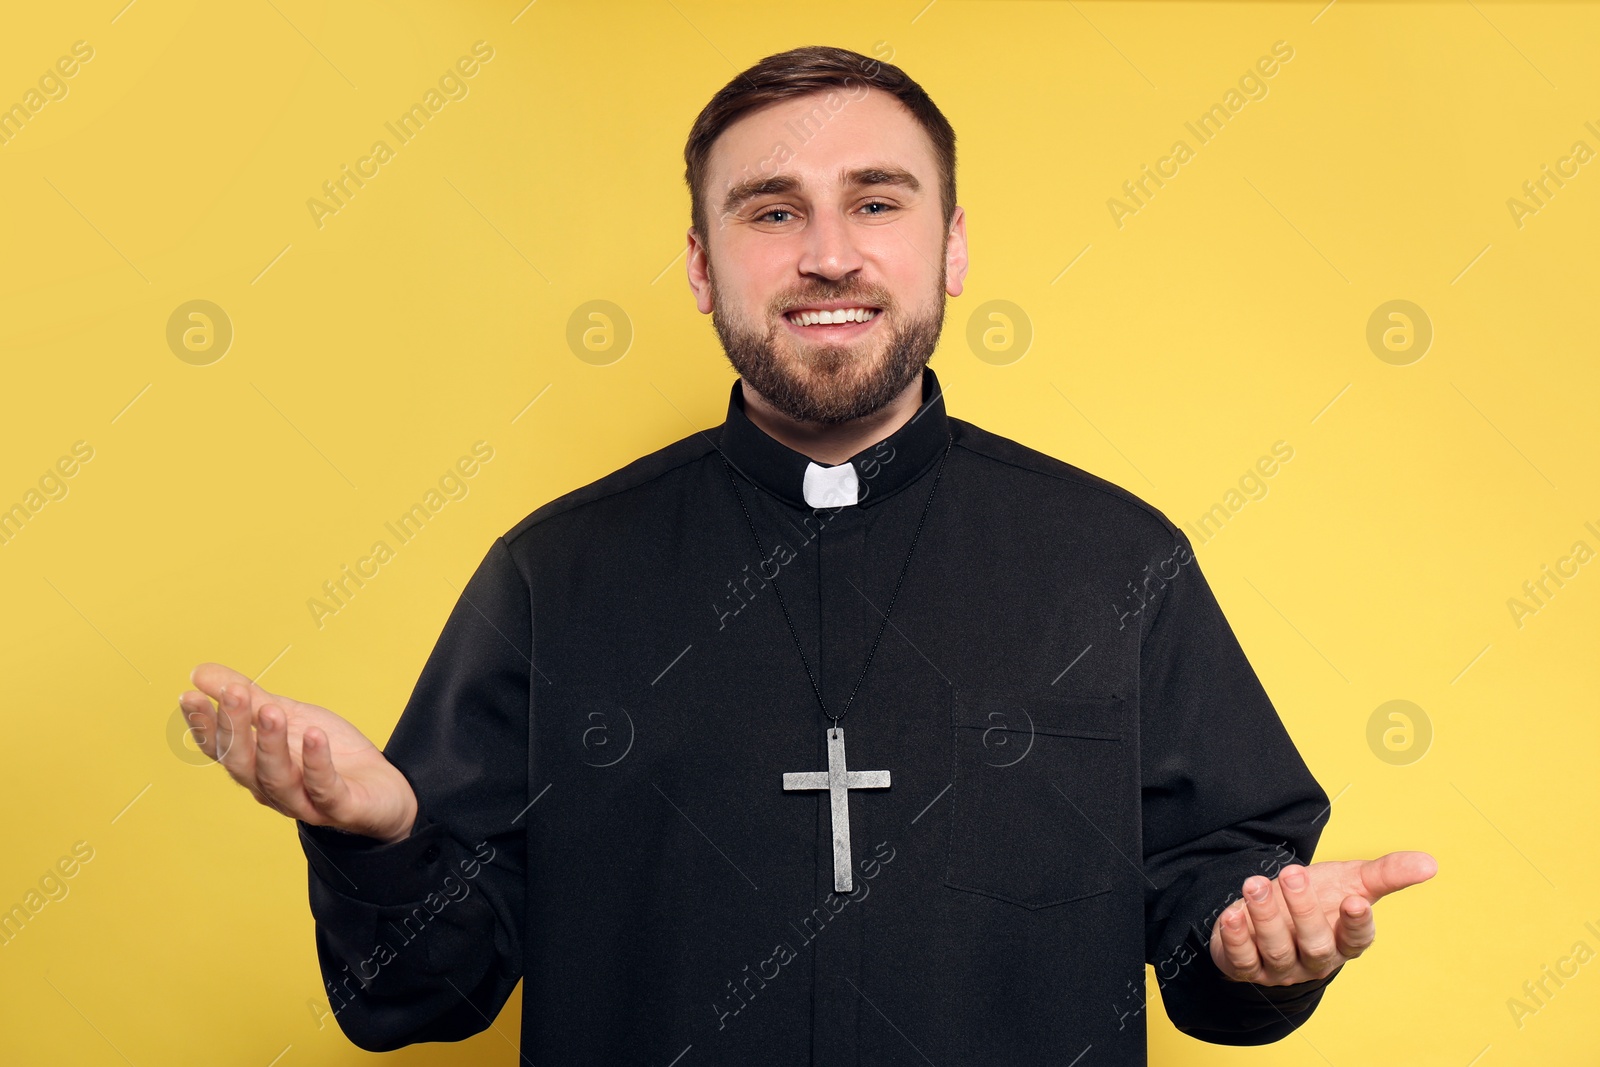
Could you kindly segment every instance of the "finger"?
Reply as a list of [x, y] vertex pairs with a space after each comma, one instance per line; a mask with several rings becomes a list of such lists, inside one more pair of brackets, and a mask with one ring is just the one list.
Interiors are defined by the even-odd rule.
[[1300, 963], [1317, 975], [1330, 970], [1340, 962], [1333, 929], [1303, 865], [1291, 864], [1282, 867], [1278, 881], [1292, 925]]
[[195, 687], [214, 700], [220, 700], [223, 688], [229, 684], [242, 686], [249, 690], [253, 685], [252, 679], [242, 673], [220, 664], [207, 662], [196, 666], [191, 672], [190, 678]]
[[1375, 922], [1371, 905], [1359, 895], [1346, 896], [1341, 905], [1336, 926], [1336, 936], [1339, 953], [1348, 959], [1358, 957], [1371, 946], [1375, 939]]
[[342, 822], [350, 801], [350, 791], [348, 785], [334, 766], [329, 740], [323, 731], [313, 727], [306, 730], [302, 738], [303, 787], [313, 807], [322, 818], [337, 825]]
[[259, 796], [255, 775], [256, 745], [252, 730], [250, 709], [241, 686], [230, 683], [221, 689], [216, 731], [219, 760], [234, 779]]
[[1232, 976], [1240, 980], [1250, 980], [1258, 974], [1261, 964], [1254, 940], [1248, 927], [1245, 903], [1240, 899], [1225, 909], [1220, 918], [1221, 936], [1224, 955], [1232, 971]]
[[252, 715], [267, 700], [282, 699], [258, 685], [249, 677], [237, 671], [219, 664], [205, 663], [196, 667], [191, 673], [191, 678], [202, 692], [220, 703], [222, 694], [228, 687], [237, 687], [242, 693], [241, 699], [245, 708]]
[[313, 814], [302, 786], [301, 773], [290, 752], [288, 741], [287, 718], [282, 708], [275, 704], [262, 704], [257, 714], [255, 769], [257, 788], [267, 802], [282, 813], [298, 819]]
[[202, 692], [188, 691], [179, 696], [179, 706], [197, 747], [214, 761], [217, 757], [216, 728], [216, 715], [210, 700]]
[[1254, 927], [1254, 938], [1263, 971], [1275, 978], [1281, 978], [1293, 971], [1298, 961], [1298, 952], [1285, 910], [1279, 906], [1276, 882], [1264, 876], [1254, 875], [1244, 882], [1246, 904]]
[[1359, 871], [1365, 898], [1370, 902], [1375, 902], [1388, 894], [1432, 878], [1437, 873], [1438, 863], [1429, 853], [1418, 851], [1396, 851], [1363, 863]]

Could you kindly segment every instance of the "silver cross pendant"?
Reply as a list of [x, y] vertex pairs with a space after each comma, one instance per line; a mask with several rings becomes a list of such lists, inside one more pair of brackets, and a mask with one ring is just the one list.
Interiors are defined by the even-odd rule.
[[842, 727], [835, 726], [827, 730], [828, 754], [828, 767], [827, 771], [789, 772], [783, 773], [783, 788], [787, 791], [827, 790], [830, 796], [835, 882], [835, 891], [839, 893], [850, 892], [853, 886], [848, 802], [848, 790], [890, 787], [890, 772], [886, 770], [864, 771], [849, 771], [846, 767], [845, 742]]

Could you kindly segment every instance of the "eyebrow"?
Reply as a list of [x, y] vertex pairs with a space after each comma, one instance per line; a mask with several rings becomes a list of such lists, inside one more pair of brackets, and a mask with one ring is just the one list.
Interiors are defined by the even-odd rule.
[[[749, 201], [763, 196], [793, 193], [801, 188], [801, 181], [792, 175], [775, 175], [770, 177], [749, 179], [731, 186], [724, 199], [721, 210], [724, 215], [732, 213]], [[899, 186], [913, 193], [921, 191], [921, 184], [915, 176], [903, 168], [886, 165], [874, 165], [841, 172], [841, 183], [848, 188], [879, 186]]]

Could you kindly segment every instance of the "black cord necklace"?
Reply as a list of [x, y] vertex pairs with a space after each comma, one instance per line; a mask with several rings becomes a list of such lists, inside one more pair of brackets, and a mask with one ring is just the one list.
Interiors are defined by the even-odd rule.
[[[841, 710], [836, 715], [826, 707], [819, 685], [806, 659], [774, 574], [771, 581], [790, 633], [819, 705], [825, 716], [834, 724], [826, 732], [828, 747], [828, 770], [813, 772], [788, 772], [783, 774], [784, 790], [826, 790], [830, 794], [836, 893], [850, 892], [852, 888], [847, 791], [851, 789], [890, 787], [889, 771], [849, 771], [846, 766], [843, 730], [839, 723], [847, 712], [867, 675], [908, 571], [910, 562], [932, 504], [954, 438], [947, 434], [947, 443], [892, 595], [860, 676]], [[760, 559], [767, 558], [757, 530], [727, 459], [723, 455], [723, 464], [750, 529]]]
[[[771, 581], [791, 636], [823, 713], [837, 724], [847, 712], [856, 693], [864, 681], [889, 620], [890, 614], [897, 599], [941, 476], [953, 439], [947, 437], [947, 445], [910, 546], [892, 596], [884, 613], [884, 617], [860, 677], [848, 697], [844, 708], [835, 714], [827, 709], [816, 680], [804, 655], [803, 648], [798, 639], [775, 576]], [[739, 490], [730, 465], [724, 456], [723, 463], [748, 524], [760, 559], [766, 558], [757, 530]]]

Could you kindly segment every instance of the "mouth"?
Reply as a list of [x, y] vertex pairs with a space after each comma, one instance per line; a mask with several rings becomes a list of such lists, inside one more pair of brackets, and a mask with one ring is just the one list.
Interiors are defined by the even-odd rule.
[[799, 309], [784, 314], [783, 318], [794, 333], [816, 339], [836, 340], [853, 338], [869, 331], [882, 315], [882, 309], [873, 306], [862, 305], [833, 309]]

